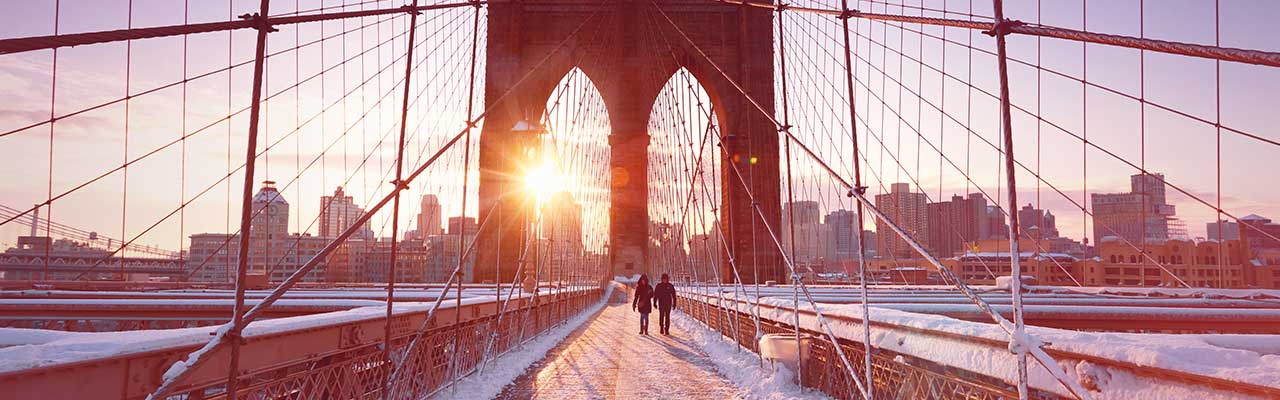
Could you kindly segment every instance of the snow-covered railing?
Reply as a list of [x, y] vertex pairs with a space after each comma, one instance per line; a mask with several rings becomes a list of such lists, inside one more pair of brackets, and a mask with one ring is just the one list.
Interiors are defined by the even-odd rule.
[[[1280, 398], [1280, 359], [1276, 359], [1280, 335], [1181, 335], [1079, 332], [1028, 326], [1028, 330], [1045, 340], [1045, 351], [1059, 361], [1066, 373], [1098, 398], [1178, 398], [1221, 399]], [[877, 393], [906, 393], [908, 398], [1017, 398], [1014, 364], [1004, 332], [990, 324], [962, 321], [944, 317], [876, 308], [872, 313], [873, 372]], [[724, 300], [684, 290], [681, 305], [682, 311], [754, 351], [754, 336], [732, 330], [734, 318], [752, 318], [734, 313], [732, 302], [756, 303], [756, 299]], [[857, 395], [846, 375], [824, 355], [829, 343], [815, 339], [812, 354], [805, 361], [803, 383], [839, 398]], [[822, 304], [823, 315], [834, 324], [847, 354], [861, 361], [862, 315], [859, 305]], [[766, 333], [792, 333], [794, 312], [790, 298], [760, 298], [760, 317]], [[1031, 368], [1029, 378], [1033, 398], [1071, 398], [1043, 368]], [[811, 335], [818, 334], [815, 315], [811, 309], [800, 308], [801, 330]], [[919, 390], [932, 390], [926, 394], [911, 396]]]
[[[1234, 289], [1210, 289], [1193, 296], [1185, 293], [1189, 289], [1172, 289], [1175, 293], [1120, 292], [1095, 295], [1110, 289], [1067, 287], [1036, 286], [1024, 295], [1024, 317], [1028, 325], [1086, 331], [1156, 333], [1227, 333], [1280, 334], [1280, 297], [1269, 291]], [[991, 318], [969, 299], [952, 289], [904, 289], [875, 287], [867, 297], [872, 307], [948, 317], [968, 321], [987, 323]], [[857, 286], [813, 286], [814, 301], [825, 304], [859, 304], [863, 299]], [[990, 287], [974, 287], [991, 309], [1007, 318], [1012, 316], [1011, 300], [1007, 290]], [[790, 287], [765, 287], [753, 296], [781, 301], [793, 299]]]
[[[0, 329], [0, 398], [100, 398], [143, 399], [157, 387], [168, 367], [205, 343], [217, 326], [168, 330], [98, 333], [75, 333], [25, 329]], [[391, 366], [383, 355], [385, 307], [375, 306], [322, 314], [258, 321], [248, 326], [243, 334], [240, 396], [250, 398], [274, 398], [284, 396], [344, 398], [378, 397]], [[402, 352], [415, 328], [422, 324], [431, 303], [395, 302], [392, 317], [392, 353], [407, 363], [397, 388], [402, 396], [421, 398], [451, 383], [458, 376], [470, 374], [479, 363], [487, 339], [496, 334], [493, 346], [497, 355], [518, 344], [519, 331], [529, 339], [599, 301], [602, 291], [594, 287], [584, 287], [538, 296], [535, 304], [532, 294], [515, 295], [500, 325], [496, 327], [498, 305], [491, 296], [464, 298], [458, 308], [450, 301], [441, 306], [428, 324], [424, 344], [408, 355]], [[190, 371], [174, 388], [169, 397], [195, 399], [218, 396], [226, 382], [225, 353], [214, 355], [215, 361]]]

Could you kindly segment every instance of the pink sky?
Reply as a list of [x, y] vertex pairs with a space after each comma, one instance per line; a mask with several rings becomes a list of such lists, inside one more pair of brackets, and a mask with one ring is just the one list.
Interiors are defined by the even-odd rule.
[[[190, 82], [183, 113], [181, 85], [129, 101], [129, 138], [126, 154], [123, 102], [60, 121], [54, 126], [53, 179], [49, 177], [49, 125], [0, 136], [0, 204], [23, 209], [83, 182], [181, 136], [184, 114], [187, 133], [211, 125], [181, 146], [170, 147], [129, 168], [127, 191], [122, 173], [116, 173], [54, 203], [56, 221], [114, 237], [136, 235], [203, 188], [214, 183], [243, 160], [247, 112], [218, 123], [220, 118], [247, 105], [251, 67], [233, 69], [229, 101], [227, 72]], [[265, 108], [263, 144], [286, 138], [261, 161], [256, 181], [271, 178], [284, 184], [305, 168], [298, 183], [283, 191], [293, 208], [293, 230], [312, 232], [320, 198], [341, 184], [362, 204], [386, 194], [398, 122], [403, 61], [405, 16], [399, 17], [298, 52], [284, 52], [269, 61], [266, 93], [283, 92]], [[971, 102], [962, 83], [948, 79], [944, 90], [938, 73], [894, 52], [942, 67], [943, 45], [879, 23], [858, 23], [857, 96], [871, 191], [915, 178], [933, 198], [962, 194], [973, 187], [924, 143], [917, 154], [917, 128], [958, 164], [968, 159], [970, 176], [993, 196], [1002, 180], [998, 155], [975, 140], [964, 150], [965, 131], [924, 102], [935, 103], [989, 140], [997, 141], [996, 102], [975, 90]], [[1014, 103], [1077, 135], [1086, 131], [1091, 141], [1166, 177], [1198, 197], [1216, 202], [1220, 182], [1223, 208], [1240, 217], [1251, 213], [1280, 218], [1280, 190], [1272, 184], [1275, 146], [1226, 132], [1221, 135], [1221, 182], [1217, 178], [1217, 136], [1214, 127], [1147, 106], [1143, 147], [1137, 102], [1090, 88], [1086, 107], [1080, 82], [1045, 73], [1013, 63], [1010, 78]], [[795, 134], [850, 176], [844, 86], [832, 21], [799, 16], [787, 19]], [[420, 160], [463, 127], [471, 10], [424, 13], [419, 38], [431, 31], [431, 53], [415, 77], [414, 93], [426, 93], [411, 110], [408, 158]], [[1088, 203], [1083, 193], [1125, 191], [1133, 170], [1045, 123], [1038, 126], [1026, 113], [1014, 113], [1018, 160], [1034, 167], [1038, 157], [1042, 175], [1077, 201]], [[61, 114], [122, 97], [126, 91], [124, 42], [59, 49], [56, 111]], [[1221, 124], [1277, 141], [1280, 69], [1221, 63]], [[1148, 101], [1212, 121], [1216, 119], [1214, 62], [1147, 52], [1144, 95]], [[52, 51], [0, 56], [0, 133], [49, 117]], [[138, 241], [173, 249], [185, 244], [184, 234], [236, 230], [241, 176], [236, 174], [191, 205], [181, 221], [172, 217]], [[1221, 1], [1221, 45], [1280, 52], [1280, 2]], [[1209, 44], [1214, 42], [1213, 0], [1147, 1], [1144, 34], [1149, 37]], [[1081, 1], [1044, 1], [1043, 24], [1138, 36], [1139, 1], [1089, 1], [1085, 27]], [[183, 79], [182, 37], [134, 41], [127, 83], [132, 94]], [[1089, 45], [1086, 75], [1091, 83], [1139, 96], [1138, 51]], [[65, 1], [60, 1], [60, 34], [126, 28], [128, 1]], [[448, 216], [459, 214], [462, 156], [460, 146], [431, 168], [406, 195], [438, 194]], [[0, 38], [53, 34], [53, 1], [17, 3], [0, 16]], [[224, 68], [228, 63], [227, 32], [189, 36], [188, 76]], [[945, 72], [965, 78], [972, 62], [972, 84], [995, 94], [994, 58], [947, 44]], [[814, 165], [796, 157], [799, 198], [826, 198], [823, 212], [852, 206]], [[269, 53], [349, 29], [375, 22], [371, 19], [283, 27], [270, 37]], [[1039, 64], [1075, 78], [1086, 74], [1080, 44], [1047, 39], [1040, 42]], [[1092, 232], [1078, 209], [1043, 185], [1038, 204], [1056, 213], [1061, 233], [1077, 239]], [[134, 0], [132, 24], [137, 27], [182, 23], [182, 2]], [[1193, 236], [1203, 235], [1204, 223], [1216, 219], [1213, 210], [1171, 190], [1170, 197]], [[195, 1], [190, 12], [190, 22], [227, 20], [228, 3]], [[237, 64], [252, 56], [253, 32], [232, 32], [231, 60]], [[1033, 62], [1037, 59], [1037, 40], [1017, 36], [1010, 38], [1010, 57]], [[994, 50], [991, 38], [976, 32], [946, 29], [947, 39]], [[1036, 1], [1006, 1], [1010, 18], [1036, 22]], [[1020, 203], [1037, 203], [1035, 178], [1019, 173]], [[289, 91], [293, 83], [340, 63], [366, 49], [370, 53]], [[0, 245], [10, 244], [28, 228], [12, 223], [0, 227]], [[917, 15], [920, 10], [862, 2], [861, 10]], [[229, 5], [233, 15], [255, 11], [257, 2], [238, 0]], [[389, 214], [374, 219], [374, 230], [389, 236]], [[273, 14], [293, 13], [295, 2], [274, 1]], [[333, 107], [292, 135], [296, 123], [315, 116], [324, 107]], [[401, 225], [411, 227], [417, 200], [411, 201]], [[948, 10], [968, 12], [964, 0], [947, 0]], [[976, 1], [974, 14], [989, 15], [989, 2]], [[476, 213], [473, 179], [467, 213]], [[298, 1], [300, 10], [316, 9], [320, 2]], [[385, 1], [364, 8], [395, 7], [401, 3]], [[941, 9], [943, 2], [930, 0], [924, 6]], [[925, 28], [926, 33], [943, 36], [943, 29]], [[346, 139], [334, 141], [345, 128], [351, 130]]]

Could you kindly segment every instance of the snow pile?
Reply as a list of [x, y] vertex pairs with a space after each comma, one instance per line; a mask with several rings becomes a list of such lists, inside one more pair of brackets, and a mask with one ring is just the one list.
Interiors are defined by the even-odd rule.
[[671, 316], [674, 329], [681, 335], [687, 335], [713, 362], [718, 372], [743, 389], [749, 398], [756, 399], [828, 399], [826, 395], [820, 392], [804, 390], [793, 383], [794, 373], [780, 363], [766, 363], [764, 367], [760, 366], [759, 357], [747, 350], [739, 350], [736, 345], [716, 332], [709, 329], [704, 325], [682, 313], [675, 313]]
[[605, 293], [600, 302], [584, 310], [566, 323], [551, 329], [534, 339], [515, 349], [508, 351], [489, 363], [483, 374], [476, 372], [460, 380], [456, 387], [441, 390], [434, 398], [460, 399], [474, 399], [479, 400], [496, 398], [506, 386], [522, 375], [531, 365], [545, 357], [547, 353], [583, 324], [595, 316], [611, 297], [615, 287], [620, 285], [616, 283], [607, 286]]

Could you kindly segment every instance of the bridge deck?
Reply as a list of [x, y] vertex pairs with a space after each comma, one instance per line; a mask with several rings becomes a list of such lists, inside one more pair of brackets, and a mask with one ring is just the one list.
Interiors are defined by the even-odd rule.
[[500, 399], [516, 399], [617, 398], [621, 399], [684, 398], [711, 399], [745, 397], [744, 393], [716, 371], [710, 359], [689, 340], [690, 334], [673, 323], [670, 337], [659, 334], [656, 311], [651, 317], [650, 336], [638, 335], [638, 315], [631, 310], [624, 293], [615, 293], [609, 305], [591, 320], [550, 351], [544, 359], [532, 365], [528, 371], [503, 389]]

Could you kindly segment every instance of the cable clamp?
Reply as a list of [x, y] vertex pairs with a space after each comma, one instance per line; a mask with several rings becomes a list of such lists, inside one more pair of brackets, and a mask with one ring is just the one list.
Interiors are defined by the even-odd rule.
[[244, 339], [239, 329], [228, 329], [224, 335], [225, 340], [235, 341], [244, 344]]
[[408, 181], [397, 180], [393, 180], [389, 182], [392, 183], [397, 189], [395, 190], [407, 190], [408, 188]]
[[794, 126], [790, 125], [782, 125], [778, 127], [778, 132], [785, 132], [789, 133], [789, 130]]
[[405, 11], [407, 14], [414, 15], [421, 15], [422, 13], [416, 9], [416, 2], [413, 4], [407, 4], [401, 7], [401, 9]]
[[244, 14], [237, 17], [243, 20], [249, 20], [255, 22], [254, 29], [263, 30], [267, 32], [277, 32], [278, 30], [271, 26], [269, 22], [269, 19], [262, 16], [258, 13], [253, 13], [249, 14]]
[[860, 14], [859, 10], [844, 9], [836, 18], [842, 20], [846, 20], [850, 18], [854, 17]]
[[786, 3], [778, 3], [775, 7], [776, 11], [780, 13], [781, 13], [786, 10], [790, 7], [790, 5]]
[[852, 189], [850, 189], [848, 193], [848, 197], [854, 197], [854, 193], [861, 196], [865, 196], [866, 192], [868, 188], [867, 186], [857, 186]]
[[473, 0], [469, 2], [472, 6], [478, 9], [482, 7], [482, 1], [477, 0]]
[[1012, 29], [1016, 27], [1025, 25], [1024, 22], [1017, 20], [1007, 20], [994, 24], [992, 30], [983, 31], [982, 33], [993, 37], [998, 36], [1005, 36], [1012, 32]]

